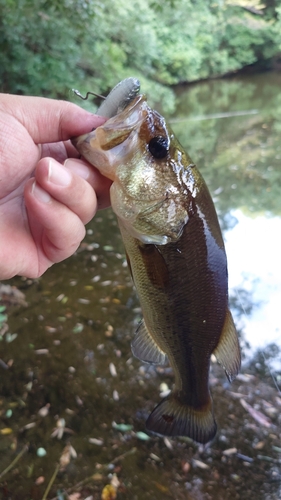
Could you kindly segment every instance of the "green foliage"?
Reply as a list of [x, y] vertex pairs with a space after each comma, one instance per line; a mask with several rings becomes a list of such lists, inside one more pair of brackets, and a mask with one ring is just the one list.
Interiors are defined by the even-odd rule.
[[141, 79], [144, 90], [149, 92], [151, 102], [161, 102], [165, 109], [172, 109], [174, 105], [173, 95], [167, 86], [209, 78], [238, 70], [247, 65], [266, 60], [279, 53], [281, 49], [281, 1], [268, 1], [258, 14], [249, 11], [248, 6], [258, 7], [256, 0], [248, 0], [246, 9], [240, 0], [232, 3], [228, 0], [170, 0], [166, 2], [159, 0], [102, 0], [0, 0], [0, 91], [7, 92], [71, 98], [70, 88], [76, 87], [83, 93], [89, 90], [104, 93], [124, 77], [134, 75]]
[[[1, 90], [5, 92], [19, 93], [44, 94], [50, 96], [56, 96], [65, 95], [67, 89], [74, 79], [81, 77], [77, 64], [80, 57], [79, 47], [71, 35], [72, 31], [70, 15], [68, 19], [63, 15], [67, 12], [66, 5], [72, 2], [64, 2], [64, 11], [61, 16], [59, 10], [63, 4], [51, 2], [24, 0], [17, 2], [13, 0], [0, 0], [0, 68]], [[81, 15], [79, 12], [78, 21], [75, 28], [77, 35], [82, 28], [80, 24]], [[75, 76], [71, 75], [72, 70]]]

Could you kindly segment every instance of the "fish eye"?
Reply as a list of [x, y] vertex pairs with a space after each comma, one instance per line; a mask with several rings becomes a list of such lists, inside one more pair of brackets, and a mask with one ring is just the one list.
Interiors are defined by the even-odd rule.
[[168, 154], [169, 146], [167, 138], [160, 136], [156, 136], [150, 140], [149, 145], [148, 143], [148, 148], [153, 157], [157, 159], [161, 159], [165, 158]]

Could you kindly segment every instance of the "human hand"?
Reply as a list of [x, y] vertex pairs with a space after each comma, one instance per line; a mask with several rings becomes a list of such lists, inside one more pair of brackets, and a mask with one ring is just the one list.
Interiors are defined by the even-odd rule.
[[79, 154], [68, 140], [74, 136], [83, 134], [104, 123], [105, 119], [91, 114], [72, 103], [37, 97], [18, 96], [0, 94], [0, 279], [7, 279], [17, 275], [33, 278], [41, 276], [53, 263], [61, 261], [73, 254], [79, 245], [85, 234], [84, 226], [95, 214], [98, 209], [109, 205], [109, 193], [110, 181], [106, 179], [95, 169], [86, 162], [78, 159]]

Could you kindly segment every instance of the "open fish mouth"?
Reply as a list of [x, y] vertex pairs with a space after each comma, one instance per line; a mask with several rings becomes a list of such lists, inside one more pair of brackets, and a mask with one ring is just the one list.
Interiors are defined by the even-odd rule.
[[99, 147], [105, 150], [111, 149], [125, 141], [133, 130], [138, 129], [145, 118], [146, 99], [144, 95], [140, 95], [122, 111], [110, 119], [110, 124], [105, 123], [103, 127], [99, 127], [91, 132], [72, 139], [72, 144], [79, 150], [83, 142], [90, 143], [97, 138]]

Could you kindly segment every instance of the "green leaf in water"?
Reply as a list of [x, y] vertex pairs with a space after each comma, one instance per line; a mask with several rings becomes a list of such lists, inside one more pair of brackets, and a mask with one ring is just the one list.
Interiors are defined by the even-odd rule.
[[150, 436], [149, 436], [145, 433], [141, 431], [137, 431], [139, 432], [136, 432], [136, 437], [141, 440], [146, 441], [150, 440], [151, 439]]
[[77, 323], [72, 330], [72, 332], [76, 334], [77, 333], [81, 333], [83, 331], [84, 327], [84, 325], [80, 323]]
[[66, 498], [64, 494], [65, 493], [60, 490], [59, 489], [56, 493], [57, 495], [57, 499], [60, 500], [66, 500]]
[[34, 468], [34, 464], [29, 465], [31, 466], [27, 466], [27, 478], [31, 478], [33, 474]]
[[281, 448], [276, 446], [272, 446], [272, 449], [280, 453], [281, 453]]
[[5, 339], [7, 343], [11, 343], [12, 342], [16, 339], [18, 335], [17, 333], [11, 334], [12, 333], [8, 333], [5, 335]]
[[0, 313], [0, 324], [5, 322], [6, 321], [7, 321], [8, 316], [5, 314]]
[[112, 425], [113, 428], [119, 431], [124, 432], [131, 431], [133, 428], [133, 426], [129, 424], [125, 424], [121, 423], [122, 424], [118, 424], [115, 422], [113, 422]]

